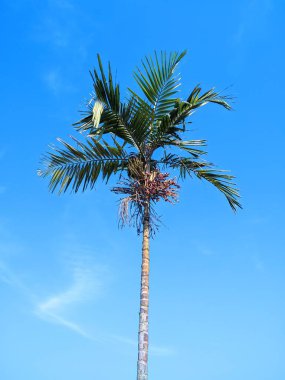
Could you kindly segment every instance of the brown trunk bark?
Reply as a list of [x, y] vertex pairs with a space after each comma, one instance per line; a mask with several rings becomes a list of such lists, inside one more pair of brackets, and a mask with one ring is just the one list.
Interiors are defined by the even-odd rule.
[[148, 380], [148, 320], [149, 298], [149, 247], [150, 227], [149, 204], [147, 204], [144, 209], [143, 232], [142, 255], [141, 278], [140, 303], [139, 322], [138, 345], [138, 351], [137, 374], [137, 380]]

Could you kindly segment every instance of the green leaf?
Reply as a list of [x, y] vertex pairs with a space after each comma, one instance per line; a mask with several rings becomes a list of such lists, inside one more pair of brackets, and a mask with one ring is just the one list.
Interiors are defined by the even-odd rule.
[[[134, 73], [134, 77], [139, 86], [149, 103], [152, 109], [152, 114], [153, 122], [169, 112], [169, 111], [173, 106], [176, 100], [173, 96], [177, 94], [177, 89], [180, 85], [180, 79], [174, 76], [174, 72], [179, 62], [186, 55], [186, 50], [181, 53], [175, 52], [168, 55], [164, 52], [161, 52], [159, 57], [156, 51], [154, 54], [154, 58], [150, 57], [146, 57], [142, 62], [143, 69], [139, 69]], [[144, 100], [132, 90], [129, 91], [137, 98], [139, 103], [144, 102]]]
[[52, 192], [59, 188], [59, 193], [66, 192], [70, 187], [74, 192], [78, 192], [80, 188], [84, 191], [88, 188], [93, 188], [100, 174], [103, 180], [108, 181], [110, 177], [120, 171], [127, 169], [128, 155], [121, 146], [116, 142], [112, 147], [104, 140], [100, 142], [95, 139], [88, 140], [85, 144], [73, 138], [78, 147], [75, 147], [59, 138], [58, 140], [63, 146], [63, 148], [56, 147], [43, 158], [43, 168], [38, 171], [38, 175], [50, 178], [49, 187]]
[[240, 197], [239, 190], [235, 186], [235, 184], [231, 181], [235, 178], [231, 175], [227, 174], [226, 175], [227, 171], [216, 169], [212, 163], [205, 161], [198, 161], [194, 159], [179, 156], [175, 154], [165, 154], [163, 158], [159, 161], [164, 167], [168, 167], [179, 170], [179, 174], [182, 179], [186, 179], [189, 175], [191, 178], [194, 174], [198, 179], [205, 180], [215, 186], [226, 198], [229, 204], [235, 212], [238, 208], [243, 208], [238, 200]]

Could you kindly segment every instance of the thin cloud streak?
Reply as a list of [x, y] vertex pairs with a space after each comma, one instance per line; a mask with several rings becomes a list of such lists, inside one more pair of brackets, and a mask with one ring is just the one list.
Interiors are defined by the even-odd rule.
[[74, 92], [75, 88], [70, 84], [66, 83], [63, 81], [63, 77], [60, 70], [58, 69], [52, 69], [43, 75], [43, 81], [47, 87], [54, 95], [58, 95], [64, 92]]
[[[87, 267], [77, 261], [74, 262], [72, 270], [73, 276], [73, 280], [70, 286], [64, 291], [52, 295], [43, 300], [38, 301], [39, 297], [21, 281], [20, 277], [14, 273], [0, 260], [0, 280], [10, 286], [16, 289], [26, 296], [34, 305], [33, 312], [34, 315], [46, 322], [61, 326], [85, 338], [98, 343], [122, 343], [128, 346], [137, 347], [137, 341], [124, 336], [104, 334], [99, 338], [82, 327], [80, 324], [73, 321], [68, 317], [69, 310], [76, 308], [79, 304], [84, 303], [98, 295], [101, 294], [103, 285], [96, 275], [96, 269]], [[171, 356], [176, 353], [172, 348], [165, 346], [150, 345], [149, 351], [151, 355], [160, 357]]]
[[69, 309], [75, 308], [80, 303], [86, 302], [101, 292], [102, 285], [95, 273], [96, 269], [91, 267], [91, 269], [86, 267], [80, 262], [73, 263], [72, 270], [73, 279], [72, 283], [68, 289], [51, 296], [42, 301], [39, 301], [39, 296], [29, 287], [22, 281], [21, 276], [15, 273], [0, 259], [0, 281], [10, 287], [15, 289], [33, 304], [33, 314], [45, 321], [63, 326], [85, 337], [94, 340], [98, 340], [89, 334], [78, 324], [70, 320], [66, 315]]
[[51, 312], [47, 312], [43, 313], [42, 312], [36, 311], [36, 315], [37, 315], [42, 319], [46, 321], [54, 323], [63, 326], [84, 337], [93, 340], [92, 338], [80, 325], [70, 321], [58, 315]]
[[30, 37], [33, 40], [50, 47], [56, 51], [64, 51], [72, 56], [76, 55], [78, 62], [78, 58], [85, 58], [87, 53], [87, 42], [86, 35], [82, 33], [82, 28], [78, 16], [81, 11], [80, 7], [78, 8], [76, 4], [66, 0], [50, 0], [40, 13], [38, 19], [34, 25], [31, 26]]
[[12, 272], [3, 261], [0, 261], [0, 281], [19, 291], [24, 294], [24, 295], [30, 299], [34, 299], [36, 297], [35, 296], [31, 290], [23, 283], [19, 276]]
[[43, 301], [38, 301], [39, 297], [21, 280], [20, 276], [16, 274], [2, 261], [0, 261], [0, 281], [10, 287], [15, 289], [33, 304], [33, 314], [39, 318], [47, 322], [60, 325], [88, 339], [95, 341], [100, 341], [96, 337], [90, 334], [77, 323], [70, 320], [66, 315], [69, 309], [74, 308], [80, 303], [85, 302], [95, 295], [99, 293], [102, 285], [99, 281], [95, 279], [94, 271], [77, 264], [73, 269], [73, 282], [69, 288], [65, 291], [49, 297]]
[[73, 267], [73, 282], [67, 290], [50, 296], [36, 305], [35, 312], [36, 315], [45, 321], [61, 325], [87, 338], [94, 340], [94, 338], [89, 334], [78, 324], [70, 320], [65, 316], [69, 309], [76, 307], [79, 303], [85, 302], [92, 298], [100, 292], [101, 285], [94, 275], [94, 272], [87, 268], [85, 268], [81, 265]]

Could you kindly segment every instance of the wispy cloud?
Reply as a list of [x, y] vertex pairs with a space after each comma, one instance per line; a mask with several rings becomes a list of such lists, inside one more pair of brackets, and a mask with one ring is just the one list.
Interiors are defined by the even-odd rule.
[[69, 47], [72, 39], [72, 34], [69, 28], [63, 25], [60, 21], [50, 17], [46, 16], [45, 20], [41, 26], [38, 26], [39, 30], [39, 33], [37, 37], [37, 40], [51, 44], [54, 48], [60, 48], [60, 49]]
[[15, 274], [3, 261], [0, 261], [0, 281], [19, 291], [31, 300], [35, 298], [33, 292], [26, 285], [22, 280], [19, 275]]
[[[115, 344], [122, 343], [131, 347], [137, 347], [137, 341], [126, 337], [104, 332], [98, 335], [87, 329], [80, 322], [76, 321], [72, 318], [72, 312], [84, 303], [93, 302], [103, 294], [105, 285], [102, 279], [102, 273], [106, 274], [106, 268], [96, 267], [92, 259], [84, 254], [84, 249], [81, 259], [74, 256], [68, 260], [67, 267], [71, 273], [71, 280], [69, 285], [65, 289], [51, 294], [46, 297], [40, 297], [37, 291], [32, 287], [27, 286], [20, 275], [14, 272], [2, 261], [0, 261], [0, 281], [15, 289], [21, 294], [25, 296], [32, 308], [32, 314], [37, 317], [48, 323], [58, 325], [92, 341], [107, 344]], [[150, 344], [150, 355], [163, 357], [175, 355], [176, 351], [172, 348], [167, 346], [154, 345]]]
[[47, 44], [54, 48], [61, 49], [65, 49], [71, 46], [78, 30], [77, 25], [77, 19], [74, 5], [71, 1], [63, 0], [50, 0], [39, 14], [38, 22], [32, 26], [33, 32], [31, 36], [33, 40], [35, 40], [41, 43]]
[[89, 333], [78, 323], [71, 320], [70, 313], [76, 309], [79, 304], [86, 303], [97, 298], [101, 293], [103, 285], [100, 275], [100, 269], [87, 265], [79, 260], [73, 260], [68, 264], [71, 270], [72, 278], [70, 285], [64, 290], [50, 295], [45, 298], [39, 296], [39, 292], [34, 290], [33, 286], [27, 286], [26, 281], [22, 281], [22, 276], [15, 272], [2, 260], [0, 260], [0, 281], [17, 291], [21, 295], [25, 297], [31, 306], [33, 314], [46, 322], [60, 325], [80, 335], [93, 340], [98, 340], [96, 337]]
[[85, 58], [87, 51], [88, 37], [83, 33], [80, 21], [81, 20], [80, 13], [82, 17], [84, 17], [84, 13], [78, 4], [74, 3], [69, 0], [50, 0], [46, 5], [39, 13], [38, 21], [31, 27], [30, 38], [58, 52], [62, 53], [63, 50], [72, 57], [76, 57], [76, 63], [81, 58]]
[[87, 338], [93, 339], [93, 337], [82, 327], [77, 323], [70, 320], [68, 316], [68, 312], [79, 304], [95, 298], [96, 295], [100, 294], [102, 286], [98, 278], [92, 269], [77, 264], [77, 265], [73, 267], [73, 277], [72, 282], [68, 288], [55, 294], [51, 295], [37, 303], [35, 310], [35, 314], [43, 320], [61, 325]]
[[58, 69], [52, 69], [48, 71], [43, 75], [43, 80], [49, 90], [55, 94], [53, 95], [58, 95], [63, 92], [69, 92], [74, 91], [74, 87], [70, 84], [68, 84], [64, 83], [63, 79], [63, 75], [62, 75], [60, 70]]
[[5, 283], [11, 286], [14, 286], [19, 287], [18, 285], [19, 283], [17, 278], [11, 273], [3, 262], [0, 262], [0, 280]]
[[45, 320], [63, 326], [84, 337], [93, 340], [94, 338], [77, 323], [71, 321], [61, 316], [55, 312], [44, 310], [42, 310], [39, 306], [36, 311], [36, 315]]

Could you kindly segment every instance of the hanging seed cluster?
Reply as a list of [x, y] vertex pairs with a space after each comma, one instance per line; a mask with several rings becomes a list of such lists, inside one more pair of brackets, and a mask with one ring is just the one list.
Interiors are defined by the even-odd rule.
[[149, 199], [155, 202], [159, 201], [161, 199], [168, 202], [173, 203], [177, 200], [177, 189], [181, 186], [179, 186], [174, 179], [168, 179], [169, 175], [168, 173], [152, 172], [154, 173], [146, 173], [143, 186], [140, 184], [135, 185], [136, 191], [138, 191], [140, 198], [144, 201]]
[[124, 194], [129, 195], [130, 201], [136, 202], [143, 205], [150, 201], [157, 202], [161, 199], [167, 202], [174, 203], [177, 199], [178, 195], [176, 190], [181, 187], [176, 183], [175, 179], [169, 179], [169, 174], [156, 171], [150, 173], [144, 173], [143, 178], [136, 180], [128, 179], [120, 182], [123, 186], [114, 188], [113, 191], [118, 194]]
[[176, 183], [175, 179], [169, 179], [169, 173], [162, 173], [157, 170], [150, 173], [140, 173], [139, 177], [124, 179], [119, 182], [121, 186], [113, 188], [112, 191], [117, 194], [124, 195], [120, 202], [119, 215], [120, 216], [119, 225], [122, 227], [127, 224], [133, 223], [136, 227], [139, 235], [142, 231], [143, 223], [144, 207], [148, 202], [150, 205], [150, 227], [151, 235], [153, 235], [157, 229], [160, 221], [154, 207], [152, 207], [152, 203], [155, 203], [162, 199], [167, 202], [175, 203], [178, 197], [177, 190], [181, 187]]

